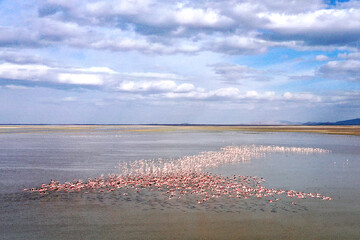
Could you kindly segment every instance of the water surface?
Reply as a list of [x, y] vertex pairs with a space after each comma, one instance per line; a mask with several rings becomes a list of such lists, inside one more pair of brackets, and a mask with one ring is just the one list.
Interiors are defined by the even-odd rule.
[[[33, 131], [11, 130], [0, 133], [0, 185], [1, 217], [0, 227], [2, 239], [100, 239], [112, 238], [125, 239], [184, 239], [235, 239], [271, 238], [276, 239], [355, 239], [360, 238], [360, 138], [355, 136], [344, 136], [303, 133], [248, 133], [236, 131], [179, 131], [157, 132], [125, 131], [118, 128], [98, 127], [93, 129], [78, 131]], [[222, 147], [231, 145], [236, 146], [253, 144], [321, 148], [331, 150], [330, 154], [269, 154], [265, 157], [233, 165], [220, 166], [216, 169], [209, 169], [214, 173], [229, 176], [234, 174], [265, 177], [267, 187], [308, 192], [318, 192], [334, 198], [331, 202], [309, 199], [298, 201], [296, 205], [291, 205], [291, 200], [285, 200], [271, 205], [263, 200], [255, 201], [251, 200], [225, 199], [199, 206], [186, 199], [170, 202], [157, 193], [130, 194], [125, 197], [119, 193], [82, 195], [74, 193], [48, 197], [41, 197], [22, 192], [24, 188], [35, 187], [54, 179], [64, 182], [74, 179], [85, 179], [111, 173], [117, 173], [116, 165], [120, 162], [142, 159], [173, 158], [197, 154], [203, 151], [218, 151]]]

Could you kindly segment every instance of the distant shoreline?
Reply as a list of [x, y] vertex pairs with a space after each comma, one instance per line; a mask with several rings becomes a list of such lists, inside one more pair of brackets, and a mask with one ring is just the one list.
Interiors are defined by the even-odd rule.
[[256, 132], [290, 132], [313, 133], [344, 135], [351, 135], [360, 136], [360, 126], [358, 125], [301, 125], [234, 125], [206, 124], [0, 124], [0, 133], [9, 133], [9, 132], [23, 129], [26, 132], [49, 131], [72, 131], [95, 130], [113, 130], [131, 132], [131, 131], [142, 132], [155, 132], [178, 131], [185, 130], [189, 131], [193, 130], [200, 131], [233, 131]]

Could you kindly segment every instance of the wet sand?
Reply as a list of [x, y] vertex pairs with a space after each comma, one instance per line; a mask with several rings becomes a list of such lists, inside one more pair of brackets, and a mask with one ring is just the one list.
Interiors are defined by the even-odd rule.
[[40, 133], [51, 132], [62, 132], [100, 131], [109, 130], [113, 131], [134, 132], [158, 132], [181, 131], [234, 131], [257, 132], [290, 132], [315, 133], [345, 135], [353, 135], [360, 136], [360, 126], [335, 126], [331, 125], [315, 126], [289, 125], [276, 125], [272, 126], [268, 125], [261, 126], [225, 125], [183, 125], [185, 126], [177, 125], [0, 125], [0, 133], [32, 133], [36, 132]]

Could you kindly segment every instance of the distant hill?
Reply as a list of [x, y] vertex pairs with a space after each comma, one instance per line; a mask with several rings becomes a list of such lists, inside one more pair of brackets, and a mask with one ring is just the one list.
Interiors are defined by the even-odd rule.
[[283, 121], [279, 121], [279, 124], [282, 125], [300, 125], [303, 123], [299, 122], [295, 122], [282, 120]]
[[333, 122], [309, 122], [302, 124], [305, 125], [360, 125], [360, 118], [355, 118], [357, 119], [352, 119], [348, 120]]
[[357, 119], [354, 119], [342, 121], [335, 122], [336, 125], [360, 125], [360, 118], [355, 118]]

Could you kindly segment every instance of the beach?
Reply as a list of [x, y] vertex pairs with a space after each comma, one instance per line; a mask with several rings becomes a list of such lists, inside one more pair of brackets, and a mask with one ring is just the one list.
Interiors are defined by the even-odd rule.
[[314, 133], [332, 134], [341, 135], [353, 135], [360, 136], [360, 126], [358, 125], [341, 126], [335, 125], [310, 126], [304, 125], [145, 125], [128, 125], [123, 125], [0, 125], [0, 133], [9, 131], [16, 132], [31, 132], [64, 131], [83, 131], [101, 129], [105, 130], [108, 129], [118, 131], [138, 131], [143, 132], [180, 131], [192, 131], [190, 130], [199, 131], [233, 131], [256, 132], [291, 132]]

